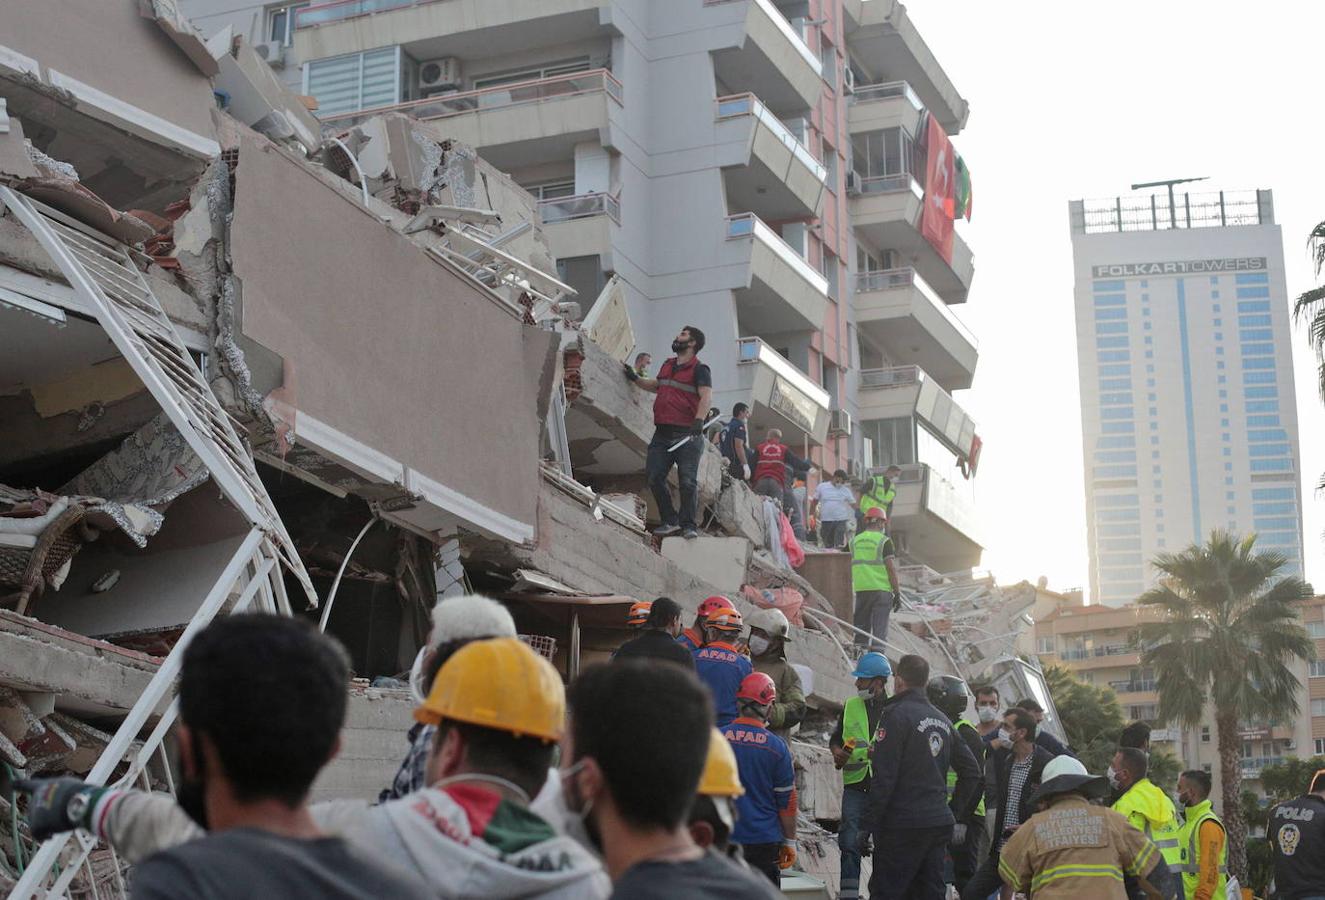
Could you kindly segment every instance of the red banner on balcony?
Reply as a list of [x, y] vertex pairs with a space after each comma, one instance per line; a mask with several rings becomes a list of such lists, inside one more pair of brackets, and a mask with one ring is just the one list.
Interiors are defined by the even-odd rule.
[[955, 191], [954, 151], [948, 137], [932, 114], [928, 118], [926, 179], [920, 228], [922, 235], [937, 249], [946, 261], [951, 263], [953, 254]]

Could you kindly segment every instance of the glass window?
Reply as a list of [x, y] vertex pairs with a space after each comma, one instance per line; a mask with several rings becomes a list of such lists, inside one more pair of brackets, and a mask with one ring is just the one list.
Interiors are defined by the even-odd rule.
[[1130, 392], [1126, 393], [1105, 393], [1100, 395], [1100, 405], [1106, 405], [1132, 404], [1133, 400], [1133, 396]]
[[1055, 653], [1055, 636], [1051, 635], [1037, 637], [1037, 654], [1051, 654]]
[[1289, 454], [1289, 445], [1286, 443], [1278, 444], [1254, 444], [1249, 446], [1248, 451], [1250, 456], [1254, 457], [1277, 456], [1284, 456]]
[[1129, 419], [1133, 417], [1133, 408], [1128, 405], [1123, 407], [1111, 407], [1100, 410], [1100, 419]]
[[1097, 351], [1097, 360], [1101, 363], [1116, 363], [1128, 361], [1130, 358], [1130, 352], [1126, 350], [1110, 350], [1106, 351]]
[[[1286, 441], [1288, 437], [1285, 429], [1268, 429], [1264, 430], [1254, 430], [1248, 431], [1248, 441], [1255, 443], [1270, 441]], [[1248, 424], [1251, 424], [1249, 417]]]
[[1296, 513], [1296, 504], [1293, 502], [1284, 502], [1280, 503], [1253, 503], [1252, 510], [1254, 516], [1292, 515]]
[[1244, 372], [1242, 380], [1244, 384], [1272, 384], [1276, 382], [1275, 372], [1271, 371], [1263, 372], [1252, 371], [1250, 372]]
[[1114, 449], [1135, 447], [1135, 437], [1099, 437], [1096, 443], [1097, 449]]
[[1313, 717], [1318, 716], [1325, 716], [1325, 698], [1311, 699], [1311, 714]]
[[1118, 450], [1116, 451], [1096, 451], [1095, 456], [1095, 461], [1099, 463], [1115, 463], [1136, 462], [1136, 451]]
[[1268, 273], [1262, 272], [1258, 273], [1241, 273], [1235, 274], [1235, 285], [1264, 284], [1268, 284]]
[[1130, 379], [1102, 379], [1099, 383], [1100, 391], [1127, 390], [1131, 390], [1131, 383]]
[[861, 423], [864, 436], [873, 441], [874, 455], [873, 466], [913, 463], [917, 461], [914, 440], [914, 420], [908, 416], [878, 420], [866, 420]]
[[1257, 358], [1244, 359], [1242, 363], [1244, 370], [1253, 369], [1274, 369], [1276, 366], [1274, 357], [1255, 357]]
[[1255, 301], [1239, 301], [1237, 305], [1239, 314], [1269, 312], [1270, 308], [1270, 304], [1268, 300], [1257, 300]]
[[1097, 507], [1137, 506], [1139, 503], [1139, 497], [1135, 494], [1128, 495], [1102, 495], [1096, 496], [1094, 502]]
[[305, 81], [307, 93], [318, 100], [320, 116], [400, 103], [402, 95], [400, 56], [399, 47], [388, 47], [372, 51], [310, 61], [305, 67]]
[[1252, 500], [1257, 501], [1284, 500], [1296, 500], [1296, 495], [1295, 490], [1291, 488], [1252, 488]]
[[1272, 324], [1271, 316], [1267, 315], [1247, 315], [1239, 317], [1239, 323], [1240, 327], [1269, 326]]
[[1140, 517], [1139, 514], [1139, 509], [1099, 509], [1095, 514], [1097, 521], [1106, 522], [1138, 521]]
[[[1277, 388], [1273, 387], [1256, 387], [1254, 388], [1246, 388], [1243, 393], [1245, 399], [1262, 398], [1272, 398], [1277, 397]], [[1247, 404], [1249, 409], [1251, 404]]]
[[[1122, 292], [1127, 288], [1124, 280], [1095, 280], [1092, 285], [1092, 289], [1095, 293], [1110, 292]], [[1142, 282], [1143, 286], [1146, 282]]]
[[1130, 374], [1130, 366], [1126, 365], [1103, 365], [1099, 367], [1099, 374], [1101, 377], [1110, 376], [1124, 376]]
[[1129, 325], [1125, 322], [1099, 322], [1096, 326], [1096, 331], [1098, 335], [1113, 334], [1127, 334]]
[[1126, 302], [1126, 298], [1124, 294], [1096, 294], [1093, 300], [1095, 306], [1125, 306]]
[[1242, 343], [1240, 349], [1243, 356], [1253, 356], [1274, 355], [1274, 345], [1271, 343]]
[[1266, 298], [1270, 297], [1268, 285], [1263, 287], [1240, 287], [1236, 289], [1236, 296], [1240, 299]]
[[1280, 518], [1254, 519], [1253, 525], [1258, 532], [1267, 532], [1275, 530], [1288, 530], [1295, 529], [1297, 525], [1296, 517]]
[[1250, 471], [1256, 472], [1293, 471], [1292, 459], [1257, 459], [1250, 461]]
[[1269, 329], [1245, 329], [1240, 331], [1239, 336], [1240, 340], [1244, 342], [1255, 341], [1273, 341], [1273, 332]]
[[310, 4], [305, 2], [285, 5], [268, 9], [268, 41], [280, 43], [284, 46], [291, 46], [295, 27], [296, 11]]
[[1311, 638], [1318, 639], [1325, 638], [1325, 621], [1310, 621], [1306, 623], [1306, 627], [1308, 634]]
[[1135, 424], [1129, 420], [1124, 422], [1105, 422], [1101, 423], [1101, 431], [1107, 434], [1134, 433], [1135, 429]]
[[1095, 310], [1095, 317], [1096, 321], [1109, 320], [1117, 320], [1126, 319], [1127, 315], [1126, 309], [1120, 308], [1103, 308]]
[[[1249, 415], [1246, 420], [1248, 427], [1259, 427], [1276, 426], [1280, 424], [1280, 419], [1278, 415]], [[1286, 432], [1280, 432], [1284, 434], [1284, 439], [1286, 439]], [[1248, 408], [1252, 405], [1248, 403]]]

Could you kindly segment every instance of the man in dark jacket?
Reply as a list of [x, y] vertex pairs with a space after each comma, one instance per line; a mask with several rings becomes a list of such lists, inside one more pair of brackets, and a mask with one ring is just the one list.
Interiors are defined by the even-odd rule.
[[996, 774], [998, 789], [998, 803], [990, 854], [962, 891], [962, 900], [982, 900], [1001, 888], [1002, 880], [997, 870], [1002, 846], [1021, 824], [1027, 821], [1036, 811], [1031, 799], [1035, 789], [1040, 785], [1044, 768], [1055, 756], [1036, 742], [1037, 723], [1030, 712], [1020, 707], [1013, 707], [1004, 714], [1004, 724], [999, 733], [999, 741], [1011, 749], [997, 751], [992, 764]]
[[1038, 702], [1031, 698], [1025, 698], [1017, 702], [1016, 706], [1029, 712], [1035, 720], [1036, 726], [1036, 732], [1035, 743], [1048, 751], [1053, 756], [1065, 755], [1072, 756], [1076, 755], [1069, 746], [1041, 727], [1045, 716], [1043, 708]]
[[871, 764], [872, 776], [866, 820], [876, 843], [869, 889], [871, 899], [944, 897], [943, 864], [955, 822], [949, 803], [947, 774], [950, 767], [957, 773], [951, 808], [968, 809], [980, 790], [980, 767], [963, 741], [956, 736], [951, 721], [928, 701], [929, 664], [922, 656], [910, 655], [901, 658], [894, 672], [896, 694], [885, 709], [876, 734]]
[[620, 646], [613, 655], [613, 659], [641, 658], [645, 657], [669, 661], [683, 666], [693, 672], [694, 664], [692, 654], [676, 640], [682, 631], [681, 608], [672, 598], [659, 597], [653, 603], [641, 634]]

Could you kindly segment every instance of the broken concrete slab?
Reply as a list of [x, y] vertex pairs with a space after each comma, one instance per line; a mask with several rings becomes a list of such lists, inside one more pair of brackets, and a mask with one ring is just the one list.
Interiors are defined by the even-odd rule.
[[757, 494], [743, 481], [727, 479], [713, 507], [715, 518], [719, 526], [729, 535], [744, 537], [758, 547], [765, 547], [766, 537], [763, 514], [763, 498]]
[[831, 753], [827, 747], [806, 743], [793, 738], [790, 744], [795, 764], [798, 799], [798, 809], [814, 820], [837, 822], [841, 817], [842, 772], [835, 768]]
[[661, 553], [664, 558], [670, 560], [683, 570], [725, 592], [736, 593], [745, 581], [752, 552], [751, 542], [741, 537], [723, 537], [701, 536], [693, 539], [674, 537], [665, 538], [661, 544]]
[[32, 161], [21, 123], [17, 118], [12, 117], [8, 120], [8, 127], [0, 132], [0, 179], [7, 183], [28, 178], [38, 177], [40, 173]]
[[156, 234], [156, 229], [133, 214], [117, 210], [82, 184], [62, 178], [39, 176], [22, 181], [17, 188], [29, 196], [56, 209], [125, 244], [139, 244]]
[[297, 141], [307, 154], [314, 152], [322, 144], [321, 125], [295, 93], [288, 89], [262, 57], [238, 35], [222, 47], [210, 45], [220, 70], [215, 80], [216, 87], [228, 96], [226, 111], [243, 123], [277, 141]]
[[138, 0], [140, 15], [155, 21], [170, 39], [198, 69], [204, 75], [208, 77], [214, 76], [220, 71], [216, 61], [208, 51], [202, 37], [187, 18], [179, 9], [174, 0]]
[[357, 683], [350, 687], [345, 725], [341, 733], [340, 752], [320, 773], [311, 790], [310, 799], [313, 803], [325, 799], [358, 799], [375, 801], [380, 791], [389, 786], [409, 747], [407, 732], [414, 722], [412, 715], [414, 704], [407, 691], [371, 688]]

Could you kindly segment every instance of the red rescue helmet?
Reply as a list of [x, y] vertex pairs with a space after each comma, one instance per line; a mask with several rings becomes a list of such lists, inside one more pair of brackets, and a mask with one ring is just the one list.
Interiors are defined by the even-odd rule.
[[776, 685], [769, 675], [759, 672], [754, 672], [743, 679], [736, 694], [736, 699], [750, 701], [766, 707], [776, 700]]
[[883, 508], [879, 507], [872, 507], [865, 512], [864, 517], [867, 519], [878, 519], [882, 520], [886, 519], [886, 514]]
[[740, 632], [743, 626], [742, 616], [738, 610], [729, 607], [717, 609], [709, 613], [705, 621], [706, 626], [720, 631], [731, 632]]
[[707, 598], [700, 603], [697, 612], [698, 616], [702, 618], [707, 619], [710, 614], [717, 610], [732, 607], [732, 603], [727, 597], [716, 595]]

